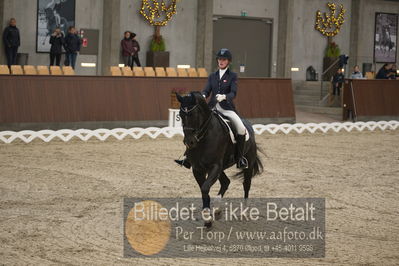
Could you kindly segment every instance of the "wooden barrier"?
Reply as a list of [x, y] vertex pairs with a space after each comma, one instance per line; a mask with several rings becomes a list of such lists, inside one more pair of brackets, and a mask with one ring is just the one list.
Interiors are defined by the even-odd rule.
[[354, 79], [352, 80], [347, 80], [345, 83], [343, 99], [343, 120], [347, 120], [351, 118], [352, 115], [355, 120], [384, 120], [399, 119], [399, 80], [368, 80]]
[[[0, 123], [53, 123], [91, 121], [112, 121], [167, 120], [171, 101], [170, 94], [173, 89], [185, 89], [189, 91], [202, 90], [207, 80], [206, 78], [138, 77], [80, 76], [0, 76]], [[289, 79], [241, 78], [238, 83], [239, 91], [236, 101], [237, 108], [242, 116], [249, 118], [290, 118], [295, 121], [295, 112], [291, 82]]]

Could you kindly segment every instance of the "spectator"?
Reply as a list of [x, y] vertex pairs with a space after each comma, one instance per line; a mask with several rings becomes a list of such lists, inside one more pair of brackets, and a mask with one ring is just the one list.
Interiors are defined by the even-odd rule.
[[132, 58], [132, 63], [131, 67], [133, 68], [134, 62], [135, 62], [137, 66], [141, 66], [139, 58], [139, 54], [138, 54], [140, 50], [140, 46], [137, 40], [135, 39], [136, 35], [135, 33], [131, 33], [131, 37], [133, 42], [133, 46], [134, 52]]
[[344, 81], [345, 78], [343, 74], [342, 68], [339, 68], [332, 78], [333, 91], [333, 95], [340, 95], [340, 90]]
[[64, 47], [66, 51], [66, 54], [68, 65], [71, 65], [74, 70], [78, 53], [80, 51], [81, 43], [80, 37], [79, 37], [75, 28], [76, 27], [70, 26], [68, 29], [68, 33], [65, 38], [65, 42]]
[[135, 52], [135, 50], [133, 46], [133, 41], [131, 37], [131, 32], [127, 31], [125, 31], [124, 35], [124, 39], [121, 40], [122, 55], [123, 57], [124, 65], [127, 66], [132, 67], [133, 63], [132, 58]]
[[398, 75], [396, 64], [393, 64], [391, 68], [391, 74], [390, 79], [395, 79], [393, 80], [398, 79], [399, 79], [399, 73]]
[[357, 64], [354, 68], [354, 72], [351, 74], [351, 78], [354, 79], [363, 79], [363, 76], [359, 69], [359, 67]]
[[392, 65], [393, 64], [389, 64], [387, 63], [383, 65], [383, 66], [378, 72], [376, 76], [376, 79], [389, 79], [392, 75], [391, 71]]
[[51, 45], [50, 54], [50, 66], [53, 66], [55, 60], [57, 66], [60, 66], [61, 57], [62, 53], [62, 48], [64, 44], [64, 37], [62, 33], [60, 28], [56, 28], [54, 32], [51, 36], [49, 41]]
[[16, 60], [18, 49], [20, 45], [20, 36], [18, 28], [16, 26], [16, 19], [12, 17], [9, 21], [9, 26], [5, 28], [4, 32], [3, 33], [3, 40], [5, 48], [5, 51], [7, 59], [7, 63], [10, 68], [11, 65], [15, 65], [17, 64]]

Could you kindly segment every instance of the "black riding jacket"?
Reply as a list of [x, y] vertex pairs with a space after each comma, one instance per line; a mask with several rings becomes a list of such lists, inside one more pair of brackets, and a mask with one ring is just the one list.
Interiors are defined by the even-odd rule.
[[223, 109], [228, 110], [236, 111], [233, 101], [236, 96], [238, 88], [237, 85], [237, 74], [227, 69], [222, 78], [220, 80], [219, 74], [219, 70], [209, 75], [207, 84], [201, 93], [207, 97], [212, 96], [209, 102], [209, 106], [211, 109], [215, 107], [217, 103], [216, 94], [222, 94], [226, 95], [226, 100], [219, 103]]

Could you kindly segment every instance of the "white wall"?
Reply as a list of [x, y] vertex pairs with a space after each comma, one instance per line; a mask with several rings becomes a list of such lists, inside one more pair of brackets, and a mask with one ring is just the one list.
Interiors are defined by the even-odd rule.
[[248, 17], [267, 18], [273, 19], [273, 33], [272, 56], [272, 64], [271, 71], [273, 78], [276, 74], [277, 48], [277, 38], [278, 24], [279, 4], [279, 0], [253, 0], [249, 1], [235, 0], [214, 0], [214, 15], [236, 16], [240, 16], [242, 10], [246, 10]]
[[[327, 38], [315, 29], [315, 25], [316, 11], [319, 10], [323, 13], [329, 10], [325, 4], [328, 1], [312, 0], [294, 0], [294, 6], [293, 32], [292, 55], [292, 67], [298, 67], [300, 71], [298, 72], [292, 72], [292, 80], [306, 80], [306, 69], [312, 65], [321, 76], [322, 71], [324, 53], [327, 45]], [[349, 54], [350, 27], [351, 13], [351, 0], [342, 0], [338, 2], [343, 4], [346, 10], [345, 17], [345, 22], [342, 27], [340, 33], [333, 38], [333, 41], [339, 45], [342, 54]]]
[[[196, 43], [197, 7], [197, 0], [185, 0], [177, 2], [177, 12], [169, 22], [167, 26], [161, 28], [161, 32], [166, 44], [166, 50], [170, 52], [170, 66], [175, 67], [179, 64], [188, 64], [195, 67]], [[139, 57], [143, 66], [146, 62], [146, 53], [149, 49], [151, 39], [154, 32], [154, 27], [149, 24], [139, 12], [141, 5], [141, 0], [121, 0], [121, 8], [120, 35], [122, 40], [122, 38], [124, 31], [129, 30], [137, 34], [136, 39], [140, 42], [141, 50]]]

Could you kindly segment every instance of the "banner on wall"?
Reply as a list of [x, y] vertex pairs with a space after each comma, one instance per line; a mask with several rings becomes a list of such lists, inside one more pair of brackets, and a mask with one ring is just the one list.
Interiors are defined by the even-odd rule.
[[375, 22], [375, 28], [374, 51], [374, 61], [377, 63], [396, 63], [397, 47], [398, 23], [398, 14], [382, 13], [376, 13]]
[[59, 26], [65, 37], [69, 26], [75, 26], [75, 0], [38, 0], [37, 9], [37, 43], [36, 48], [37, 52], [50, 52], [50, 43], [49, 43], [51, 35], [54, 31]]

